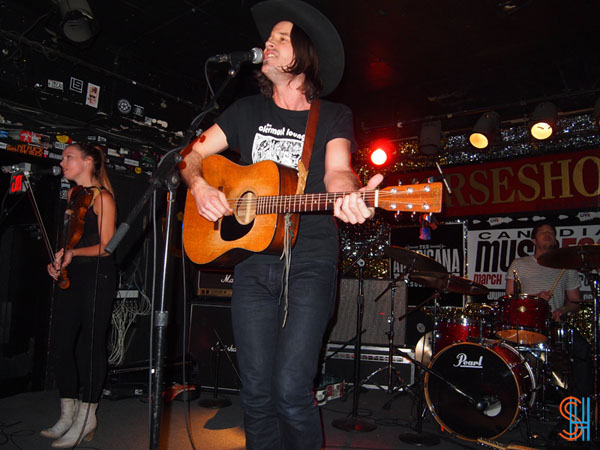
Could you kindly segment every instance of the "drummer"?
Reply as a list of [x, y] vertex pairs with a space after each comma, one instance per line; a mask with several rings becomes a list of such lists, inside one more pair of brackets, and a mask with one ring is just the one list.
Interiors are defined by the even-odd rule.
[[[517, 258], [511, 263], [506, 275], [506, 295], [511, 296], [522, 293], [536, 296], [549, 302], [553, 321], [558, 322], [565, 319], [567, 314], [576, 312], [579, 308], [580, 293], [579, 289], [580, 283], [578, 274], [575, 270], [565, 269], [558, 269], [542, 266], [537, 261], [540, 256], [558, 247], [558, 242], [556, 238], [556, 230], [553, 224], [549, 222], [539, 222], [532, 228], [531, 237], [535, 250], [533, 255]], [[589, 345], [577, 330], [573, 330], [572, 358], [572, 374], [573, 382], [569, 382], [569, 394], [578, 397], [588, 396], [592, 394], [592, 377], [590, 352]], [[515, 271], [519, 282], [515, 284]], [[519, 285], [521, 290], [517, 292]]]
[[548, 301], [551, 308], [553, 321], [559, 322], [565, 313], [573, 313], [579, 310], [580, 293], [579, 289], [580, 283], [578, 273], [573, 270], [565, 270], [550, 268], [538, 264], [537, 260], [541, 255], [559, 247], [556, 237], [556, 230], [553, 224], [546, 222], [539, 222], [533, 228], [531, 234], [532, 241], [535, 246], [534, 255], [517, 258], [511, 263], [506, 275], [506, 294], [511, 297], [516, 291], [514, 280], [514, 272], [516, 271], [517, 277], [521, 284], [521, 289], [519, 293], [526, 293]]

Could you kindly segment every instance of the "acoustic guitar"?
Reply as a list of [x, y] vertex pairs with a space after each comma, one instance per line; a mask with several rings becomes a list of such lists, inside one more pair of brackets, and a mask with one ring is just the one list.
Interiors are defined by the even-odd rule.
[[[184, 213], [183, 244], [188, 257], [196, 264], [233, 265], [253, 253], [282, 253], [285, 233], [285, 213], [292, 213], [292, 236], [295, 241], [299, 222], [294, 216], [299, 213], [332, 210], [335, 200], [351, 192], [295, 194], [297, 186], [297, 171], [270, 161], [264, 161], [247, 166], [241, 166], [220, 155], [212, 155], [203, 160], [203, 177], [210, 185], [224, 192], [234, 213], [213, 223], [199, 215], [194, 199], [188, 189]], [[393, 186], [382, 189], [358, 192], [368, 206], [393, 211], [440, 212], [442, 202], [442, 183], [437, 183]]]

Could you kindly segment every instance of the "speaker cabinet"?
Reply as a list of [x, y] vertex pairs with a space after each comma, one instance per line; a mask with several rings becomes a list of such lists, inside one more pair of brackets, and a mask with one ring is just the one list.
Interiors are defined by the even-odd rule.
[[[364, 299], [362, 329], [364, 332], [362, 336], [362, 343], [370, 345], [387, 346], [389, 342], [387, 333], [389, 332], [392, 309], [392, 290], [390, 286], [390, 280], [370, 280], [363, 280], [363, 287]], [[338, 306], [329, 338], [330, 342], [348, 342], [356, 335], [356, 326], [357, 296], [359, 288], [359, 279], [342, 279], [340, 282]], [[398, 282], [393, 290], [393, 317], [394, 345], [405, 346], [405, 320], [399, 322], [398, 318], [406, 312], [407, 298], [406, 282]]]
[[230, 299], [226, 299], [214, 297], [210, 297], [191, 304], [189, 343], [188, 347], [193, 364], [192, 382], [202, 387], [213, 388], [217, 385], [220, 390], [240, 390], [240, 384], [236, 359], [236, 348], [234, 343], [231, 319]]

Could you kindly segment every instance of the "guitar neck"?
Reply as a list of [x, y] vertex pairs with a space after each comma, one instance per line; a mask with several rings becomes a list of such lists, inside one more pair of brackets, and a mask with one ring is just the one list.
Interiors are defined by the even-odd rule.
[[232, 207], [241, 209], [245, 211], [250, 211], [254, 214], [274, 214], [312, 212], [328, 210], [332, 210], [336, 200], [352, 193], [358, 194], [368, 207], [382, 208], [389, 211], [440, 212], [442, 187], [440, 182], [427, 184], [399, 186], [389, 186], [381, 189], [365, 191], [352, 191], [306, 194], [271, 196], [257, 196], [253, 194], [246, 194], [242, 198], [230, 200]]
[[[256, 201], [256, 214], [267, 214], [296, 213], [332, 210], [336, 200], [345, 196], [353, 192], [353, 190], [348, 192], [322, 193], [275, 196], [265, 196], [257, 197], [252, 201]], [[359, 191], [357, 192], [369, 207], [378, 207], [378, 191]]]

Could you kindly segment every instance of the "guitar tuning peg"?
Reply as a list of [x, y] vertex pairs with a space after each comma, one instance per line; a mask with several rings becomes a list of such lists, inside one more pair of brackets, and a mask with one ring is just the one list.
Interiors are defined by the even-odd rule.
[[399, 222], [400, 220], [401, 215], [401, 211], [397, 211], [394, 213], [394, 217], [395, 221]]

